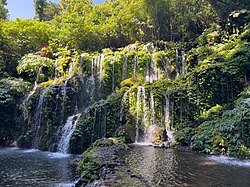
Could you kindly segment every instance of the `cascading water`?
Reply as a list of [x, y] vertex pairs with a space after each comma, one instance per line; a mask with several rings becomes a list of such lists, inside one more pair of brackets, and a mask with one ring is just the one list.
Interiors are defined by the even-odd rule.
[[119, 121], [122, 123], [124, 115], [124, 112], [126, 101], [129, 95], [129, 94], [128, 90], [127, 92], [125, 92], [122, 98], [121, 103], [121, 108], [120, 112]]
[[23, 103], [23, 112], [24, 120], [26, 121], [28, 118], [29, 113], [28, 109], [28, 105], [27, 107], [30, 97], [36, 92], [37, 86], [38, 86], [36, 82], [35, 82], [34, 86], [32, 90], [24, 100]]
[[144, 46], [143, 45], [143, 50], [149, 51], [148, 52], [151, 56], [149, 61], [148, 64], [146, 72], [145, 82], [149, 82], [152, 83], [154, 81], [159, 79], [159, 73], [157, 69], [157, 66], [155, 62], [154, 55], [153, 55], [156, 51], [157, 50], [152, 43], [148, 44]]
[[122, 80], [125, 80], [127, 77], [127, 70], [128, 66], [127, 68], [128, 64], [127, 63], [128, 59], [128, 55], [126, 54], [125, 53], [122, 65]]
[[133, 76], [137, 77], [138, 75], [138, 57], [136, 54], [134, 57], [134, 63]]
[[182, 74], [185, 74], [186, 72], [186, 54], [184, 50], [182, 52]]
[[34, 128], [33, 127], [34, 131], [34, 138], [33, 136], [34, 140], [32, 146], [33, 148], [37, 148], [39, 147], [40, 137], [40, 131], [42, 119], [42, 110], [44, 101], [44, 97], [47, 90], [51, 88], [49, 87], [47, 87], [47, 88], [43, 90], [39, 97], [38, 103], [36, 108], [35, 111]]
[[99, 58], [99, 77], [100, 85], [101, 85], [103, 78], [103, 61], [105, 56], [103, 55], [105, 54], [101, 54], [101, 56]]
[[136, 130], [135, 143], [138, 143], [139, 141], [139, 114], [141, 103], [142, 101], [142, 124], [145, 126], [147, 114], [146, 113], [146, 101], [145, 88], [142, 86], [138, 86], [137, 91], [137, 96], [136, 111], [137, 111], [136, 116]]
[[73, 133], [78, 120], [80, 118], [81, 114], [75, 114], [77, 115], [70, 116], [67, 120], [66, 124], [64, 126], [61, 130], [61, 136], [58, 146], [57, 151], [63, 153], [68, 153], [69, 145], [71, 136]]
[[151, 124], [152, 126], [155, 122], [155, 111], [154, 104], [155, 106], [154, 101], [154, 96], [152, 92], [152, 90], [150, 90], [150, 105], [151, 119]]
[[176, 67], [176, 72], [177, 74], [176, 75], [177, 79], [180, 75], [180, 71], [179, 62], [179, 52], [178, 48], [174, 49], [176, 50], [176, 55], [175, 59]]
[[173, 142], [174, 138], [173, 131], [171, 131], [170, 124], [171, 120], [170, 122], [170, 95], [168, 94], [164, 94], [165, 100], [165, 112], [164, 117], [165, 121], [165, 125], [168, 138], [168, 140], [171, 144]]

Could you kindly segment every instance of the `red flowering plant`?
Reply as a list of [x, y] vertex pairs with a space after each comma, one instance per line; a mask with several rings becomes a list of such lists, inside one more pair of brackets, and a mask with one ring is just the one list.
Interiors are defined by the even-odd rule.
[[51, 50], [50, 46], [44, 46], [42, 47], [41, 47], [40, 51], [37, 52], [37, 55], [44, 57], [51, 58], [52, 56], [52, 48]]

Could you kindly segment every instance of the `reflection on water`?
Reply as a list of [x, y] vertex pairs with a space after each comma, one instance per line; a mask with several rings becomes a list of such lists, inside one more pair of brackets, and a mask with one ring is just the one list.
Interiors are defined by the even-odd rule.
[[[250, 167], [244, 167], [236, 164], [232, 165], [226, 164], [222, 162], [223, 157], [219, 157], [220, 160], [216, 159], [210, 156], [188, 152], [183, 152], [171, 149], [158, 149], [151, 147], [136, 146], [132, 146], [132, 148], [125, 157], [128, 166], [132, 173], [140, 176], [144, 178], [149, 184], [149, 186], [161, 186], [165, 187], [178, 186], [207, 187], [229, 186], [238, 187], [245, 187], [250, 186]], [[234, 159], [234, 162], [241, 162]], [[248, 162], [244, 162], [246, 166]]]
[[21, 187], [27, 186], [32, 187], [32, 186], [39, 187], [65, 187], [72, 186], [72, 182], [74, 178], [74, 168], [71, 167], [70, 163], [74, 157], [71, 155], [43, 152], [36, 150], [28, 150], [8, 148], [3, 148], [5, 149], [0, 149], [0, 186]]

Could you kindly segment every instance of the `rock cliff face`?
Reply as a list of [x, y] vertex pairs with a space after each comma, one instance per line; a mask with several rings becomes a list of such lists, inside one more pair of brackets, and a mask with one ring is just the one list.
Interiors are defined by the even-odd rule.
[[[159, 144], [167, 140], [178, 146], [192, 145], [198, 149], [204, 149], [204, 145], [199, 143], [202, 136], [194, 136], [193, 132], [199, 134], [199, 129], [195, 132], [196, 128], [201, 125], [201, 132], [204, 122], [220, 117], [222, 105], [226, 111], [235, 98], [244, 88], [249, 79], [249, 69], [246, 65], [250, 61], [245, 57], [249, 50], [243, 34], [242, 38], [233, 41], [237, 47], [233, 48], [230, 42], [223, 44], [230, 55], [226, 56], [221, 44], [215, 45], [217, 52], [211, 52], [215, 49], [208, 44], [202, 45], [188, 51], [181, 44], [157, 43], [142, 44], [138, 43], [113, 51], [105, 48], [102, 53], [95, 54], [85, 53], [72, 57], [67, 57], [68, 63], [64, 64], [60, 76], [56, 76], [58, 72], [53, 73], [55, 79], [37, 84], [24, 101], [23, 108], [26, 123], [23, 129], [23, 133], [17, 142], [18, 146], [37, 148], [43, 150], [57, 151], [75, 153], [83, 153], [96, 139], [115, 136], [127, 142], [145, 143], [155, 143]], [[206, 33], [200, 38], [202, 43], [208, 41]], [[240, 64], [234, 60], [234, 55], [239, 57]], [[210, 136], [211, 142], [217, 138], [222, 141], [221, 138]], [[249, 145], [248, 139], [242, 146]], [[210, 146], [212, 151], [217, 143]], [[235, 142], [231, 145], [238, 147]]]
[[[164, 127], [169, 124], [169, 117], [165, 120], [167, 124], [159, 119], [169, 114], [164, 103], [162, 95], [159, 100], [163, 103], [161, 107], [162, 112], [155, 111], [156, 100], [152, 88], [145, 88], [141, 85], [145, 83], [152, 84], [156, 81], [165, 79], [169, 80], [178, 77], [186, 71], [186, 65], [185, 53], [178, 49], [172, 48], [168, 49], [164, 46], [159, 44], [158, 46], [150, 43], [146, 45], [134, 44], [115, 52], [108, 50], [103, 53], [89, 57], [89, 55], [83, 54], [79, 56], [79, 70], [72, 72], [73, 67], [69, 66], [68, 77], [59, 84], [55, 81], [51, 84], [41, 83], [34, 88], [26, 98], [23, 105], [24, 110], [25, 122], [22, 135], [17, 142], [18, 146], [23, 147], [30, 147], [43, 150], [56, 151], [59, 143], [63, 137], [64, 125], [72, 126], [72, 135], [66, 152], [79, 153], [86, 149], [89, 145], [99, 138], [114, 136], [116, 134], [126, 134], [127, 141], [143, 141], [143, 134], [145, 129], [149, 126], [157, 123]], [[166, 53], [167, 49], [175, 58], [171, 59], [170, 55]], [[79, 113], [77, 120], [73, 116]]]

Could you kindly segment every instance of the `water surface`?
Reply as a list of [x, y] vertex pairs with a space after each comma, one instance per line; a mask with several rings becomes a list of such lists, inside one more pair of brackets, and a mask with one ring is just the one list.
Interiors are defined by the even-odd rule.
[[250, 187], [250, 161], [241, 161], [224, 157], [206, 155], [180, 151], [171, 149], [162, 149], [145, 146], [137, 146], [133, 145], [125, 157], [129, 169], [134, 174], [143, 178], [151, 186], [161, 186], [165, 187], [178, 186], [207, 187], [220, 187], [224, 186], [241, 187]]
[[13, 148], [0, 148], [0, 187], [27, 187], [25, 186], [34, 187], [68, 187], [72, 186], [74, 178], [75, 172], [74, 174], [75, 169], [72, 165], [72, 161], [75, 156], [67, 154], [57, 153], [42, 152], [34, 149], [29, 150]]

